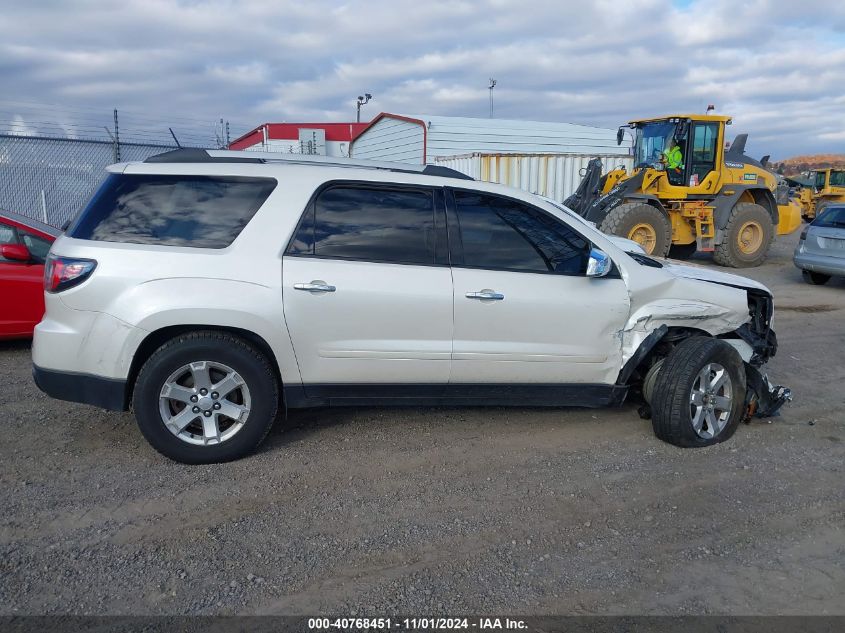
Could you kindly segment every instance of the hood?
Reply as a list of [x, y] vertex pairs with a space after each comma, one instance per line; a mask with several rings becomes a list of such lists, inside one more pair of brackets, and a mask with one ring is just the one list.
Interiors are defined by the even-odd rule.
[[663, 269], [677, 277], [715, 283], [738, 288], [761, 290], [771, 296], [771, 291], [764, 285], [754, 280], [739, 275], [718, 271], [703, 266], [666, 259], [668, 260], [660, 260], [663, 265]]
[[605, 237], [615, 245], [626, 252], [633, 252], [645, 255], [646, 253], [640, 244], [632, 240], [622, 237], [610, 234], [605, 234]]

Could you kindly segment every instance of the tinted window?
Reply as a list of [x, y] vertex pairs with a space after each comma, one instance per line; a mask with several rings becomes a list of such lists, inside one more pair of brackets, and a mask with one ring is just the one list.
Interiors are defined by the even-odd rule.
[[121, 175], [111, 174], [67, 233], [73, 238], [118, 242], [212, 248], [225, 248], [234, 240], [274, 189], [276, 180], [264, 178], [230, 177]]
[[826, 227], [832, 227], [845, 228], [845, 206], [838, 206], [825, 209], [812, 223], [813, 226]]
[[322, 191], [306, 213], [288, 252], [295, 254], [312, 254], [323, 257], [410, 264], [434, 264], [435, 233], [434, 228], [434, 203], [432, 191], [344, 186], [336, 186]]
[[20, 233], [20, 237], [22, 241], [26, 246], [35, 259], [45, 260], [51, 246], [51, 242], [43, 238], [27, 232], [21, 231]]
[[830, 181], [829, 179], [830, 186], [835, 187], [841, 187], [845, 186], [845, 171], [832, 171], [830, 175]]
[[531, 207], [509, 199], [466, 191], [455, 191], [455, 197], [463, 249], [464, 265], [476, 267], [534, 272], [551, 272], [576, 275], [585, 273], [590, 243], [566, 224], [551, 216]]

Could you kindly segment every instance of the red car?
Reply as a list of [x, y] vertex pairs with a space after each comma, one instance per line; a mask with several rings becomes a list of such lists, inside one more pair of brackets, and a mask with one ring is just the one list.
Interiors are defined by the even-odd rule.
[[58, 229], [12, 212], [0, 210], [0, 340], [31, 337], [35, 326], [41, 319], [44, 313], [43, 279], [45, 259], [52, 243], [62, 233]]

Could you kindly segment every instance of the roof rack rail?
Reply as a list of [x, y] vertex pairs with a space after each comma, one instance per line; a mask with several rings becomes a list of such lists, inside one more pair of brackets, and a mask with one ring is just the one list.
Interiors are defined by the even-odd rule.
[[451, 168], [435, 165], [418, 165], [388, 162], [358, 160], [340, 157], [331, 157], [315, 155], [244, 151], [218, 150], [208, 150], [192, 148], [181, 148], [152, 156], [146, 159], [144, 163], [258, 163], [262, 164], [281, 163], [304, 165], [319, 165], [335, 167], [383, 170], [402, 173], [409, 173], [466, 180], [475, 180], [470, 176]]

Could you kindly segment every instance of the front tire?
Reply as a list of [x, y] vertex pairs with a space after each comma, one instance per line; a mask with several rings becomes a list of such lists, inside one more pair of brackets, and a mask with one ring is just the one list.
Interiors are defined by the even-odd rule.
[[133, 406], [137, 422], [142, 433], [153, 447], [168, 458], [187, 464], [201, 464], [225, 462], [240, 458], [254, 451], [267, 435], [276, 417], [279, 399], [278, 382], [269, 361], [262, 353], [240, 338], [223, 332], [199, 331], [178, 336], [159, 347], [143, 365], [134, 387]]
[[652, 424], [656, 437], [680, 447], [704, 447], [727, 440], [732, 436], [742, 418], [746, 389], [745, 373], [742, 359], [734, 348], [719, 339], [697, 336], [683, 341], [667, 356], [657, 376], [652, 398]]
[[719, 265], [737, 268], [756, 267], [763, 263], [774, 238], [774, 227], [771, 216], [763, 207], [755, 203], [739, 202], [734, 206], [724, 230], [724, 237], [722, 242], [718, 244], [714, 253], [714, 259]]

